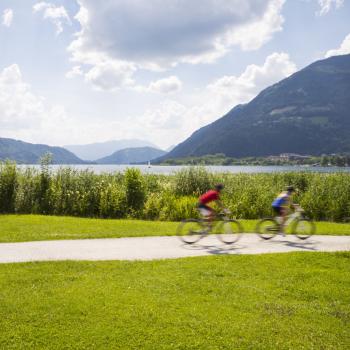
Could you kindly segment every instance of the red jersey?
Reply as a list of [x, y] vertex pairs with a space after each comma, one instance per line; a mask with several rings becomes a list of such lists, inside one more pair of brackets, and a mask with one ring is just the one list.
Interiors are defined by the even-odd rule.
[[219, 192], [214, 190], [209, 190], [201, 196], [200, 197], [199, 199], [200, 203], [205, 204], [206, 204], [213, 201], [218, 200], [219, 200]]

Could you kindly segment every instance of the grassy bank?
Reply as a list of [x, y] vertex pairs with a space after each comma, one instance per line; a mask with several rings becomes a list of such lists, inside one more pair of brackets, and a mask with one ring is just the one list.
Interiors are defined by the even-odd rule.
[[31, 169], [22, 170], [10, 163], [0, 164], [0, 213], [40, 214], [70, 216], [126, 219], [131, 218], [150, 220], [176, 221], [198, 215], [195, 208], [199, 195], [218, 182], [225, 183], [225, 188], [221, 198], [236, 218], [255, 219], [271, 215], [271, 202], [288, 185], [294, 185], [298, 190], [295, 201], [301, 204], [309, 217], [318, 220], [341, 222], [350, 220], [350, 173], [334, 173], [330, 174], [310, 173], [233, 174], [216, 174], [208, 172], [203, 168], [188, 168], [170, 176], [141, 174], [139, 170], [132, 168], [128, 169], [123, 173], [103, 174], [98, 175], [89, 170], [79, 171], [66, 167], [53, 172], [47, 164], [43, 164], [41, 170]]
[[[175, 235], [178, 224], [177, 222], [129, 220], [94, 219], [56, 216], [32, 215], [0, 215], [0, 242], [14, 242], [44, 240], [67, 239], [100, 238], [110, 238], [150, 236], [162, 236]], [[317, 222], [317, 234], [340, 235], [350, 235], [350, 224], [333, 223], [325, 222]], [[240, 220], [244, 228], [245, 232], [254, 232], [257, 220]]]
[[0, 265], [0, 349], [228, 349], [348, 349], [350, 344], [350, 272], [349, 267], [350, 253], [294, 253], [257, 256], [224, 256], [148, 262], [72, 262], [16, 264]]

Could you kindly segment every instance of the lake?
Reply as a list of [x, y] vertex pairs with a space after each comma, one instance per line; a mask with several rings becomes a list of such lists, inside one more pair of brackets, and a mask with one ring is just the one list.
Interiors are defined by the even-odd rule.
[[[324, 167], [302, 166], [204, 166], [208, 171], [221, 173], [225, 172], [230, 173], [263, 173], [286, 172], [320, 172], [324, 173], [345, 172], [350, 173], [350, 167]], [[122, 172], [131, 167], [140, 169], [142, 173], [157, 174], [162, 174], [167, 175], [172, 174], [184, 168], [188, 168], [190, 166], [170, 166], [150, 165], [152, 166], [144, 165], [51, 165], [51, 169], [55, 170], [61, 167], [70, 167], [79, 170], [91, 169], [96, 174], [107, 172], [107, 173]], [[20, 168], [33, 167], [40, 168], [40, 165], [19, 165]]]

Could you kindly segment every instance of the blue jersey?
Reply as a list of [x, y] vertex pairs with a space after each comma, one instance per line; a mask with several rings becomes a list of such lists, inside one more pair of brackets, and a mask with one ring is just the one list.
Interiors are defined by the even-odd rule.
[[273, 201], [272, 206], [273, 207], [281, 207], [285, 206], [288, 202], [289, 200], [289, 196], [287, 192], [281, 192], [283, 193], [279, 194], [277, 198]]

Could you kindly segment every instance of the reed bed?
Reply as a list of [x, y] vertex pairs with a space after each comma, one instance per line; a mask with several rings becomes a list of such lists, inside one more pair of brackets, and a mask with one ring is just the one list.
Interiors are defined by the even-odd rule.
[[59, 215], [107, 218], [131, 218], [155, 220], [179, 220], [197, 215], [196, 206], [198, 196], [218, 182], [226, 184], [221, 198], [236, 218], [255, 219], [271, 214], [271, 203], [275, 196], [288, 185], [293, 185], [298, 189], [294, 200], [302, 205], [310, 217], [316, 220], [323, 220], [339, 222], [348, 221], [350, 217], [350, 173], [294, 173], [232, 174], [228, 173], [214, 174], [200, 167], [186, 168], [173, 175], [158, 175], [142, 174], [138, 169], [130, 168], [123, 172], [96, 174], [89, 170], [80, 171], [69, 167], [63, 167], [53, 172], [48, 164], [43, 163], [40, 170], [32, 168], [20, 169], [13, 162], [0, 163], [0, 213], [13, 213]]

